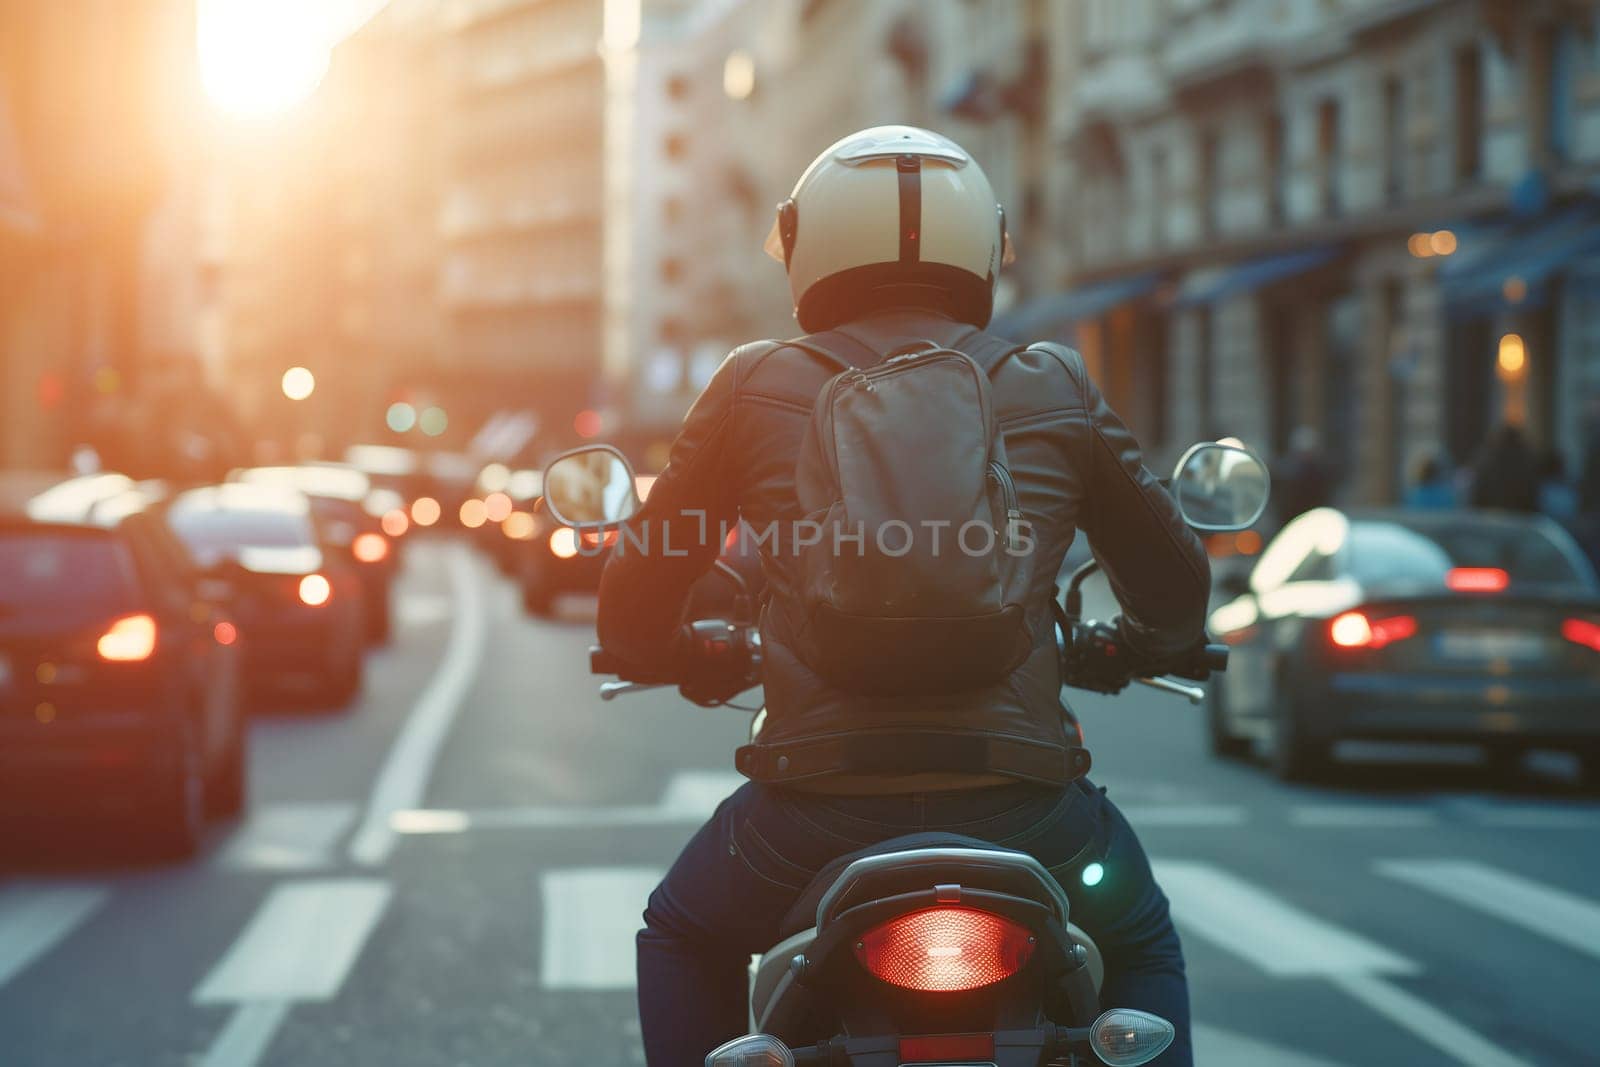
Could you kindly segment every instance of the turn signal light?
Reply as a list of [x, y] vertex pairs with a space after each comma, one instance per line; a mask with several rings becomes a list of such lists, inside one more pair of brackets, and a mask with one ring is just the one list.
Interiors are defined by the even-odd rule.
[[329, 601], [332, 591], [331, 584], [327, 578], [320, 574], [310, 574], [305, 576], [300, 580], [298, 588], [298, 596], [302, 603], [308, 606], [321, 606]]
[[1446, 585], [1450, 590], [1458, 592], [1476, 592], [1480, 593], [1501, 592], [1507, 589], [1509, 584], [1509, 573], [1501, 568], [1462, 567], [1449, 570], [1446, 575]]
[[1333, 644], [1341, 648], [1355, 649], [1359, 648], [1378, 649], [1414, 636], [1417, 631], [1417, 620], [1411, 616], [1396, 616], [1374, 621], [1360, 611], [1352, 611], [1336, 616], [1329, 625], [1329, 637]]
[[157, 628], [155, 619], [147, 614], [136, 614], [117, 619], [97, 640], [96, 649], [101, 659], [112, 662], [136, 662], [148, 659], [154, 653], [157, 637]]
[[1586, 619], [1570, 618], [1564, 621], [1561, 631], [1564, 638], [1571, 642], [1588, 648], [1596, 652], [1600, 652], [1600, 624]]
[[1001, 916], [972, 908], [937, 907], [901, 915], [882, 924], [863, 935], [855, 951], [865, 970], [886, 983], [902, 988], [923, 991], [966, 991], [990, 985], [1017, 974], [1029, 961], [1036, 945], [1027, 928]]
[[352, 542], [352, 553], [357, 560], [364, 563], [374, 563], [382, 561], [389, 553], [389, 544], [382, 534], [368, 531], [358, 535]]

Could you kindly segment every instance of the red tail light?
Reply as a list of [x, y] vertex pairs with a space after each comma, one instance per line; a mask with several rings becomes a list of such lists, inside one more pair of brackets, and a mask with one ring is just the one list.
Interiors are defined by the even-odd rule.
[[1450, 570], [1446, 575], [1446, 585], [1451, 591], [1485, 593], [1505, 591], [1509, 584], [1509, 574], [1504, 569], [1492, 568], [1463, 567]]
[[351, 544], [352, 553], [357, 560], [364, 563], [374, 563], [382, 561], [389, 554], [389, 545], [387, 539], [381, 534], [369, 531], [358, 535]]
[[1027, 964], [1034, 950], [1034, 939], [1027, 929], [1006, 918], [984, 911], [960, 907], [936, 907], [899, 916], [864, 934], [855, 951], [864, 968], [882, 981], [902, 988], [923, 991], [965, 991], [990, 985], [1016, 974]]
[[307, 606], [319, 606], [328, 602], [331, 597], [332, 589], [330, 581], [324, 576], [320, 574], [309, 574], [300, 579], [297, 590], [300, 601]]
[[1329, 641], [1340, 648], [1353, 649], [1362, 648], [1375, 650], [1412, 637], [1417, 631], [1417, 620], [1411, 616], [1393, 616], [1375, 621], [1361, 611], [1350, 611], [1335, 617], [1328, 626]]
[[1600, 652], [1600, 624], [1589, 620], [1578, 618], [1569, 618], [1563, 623], [1561, 631], [1564, 638], [1571, 642], [1588, 648], [1596, 652]]
[[155, 619], [147, 614], [135, 614], [116, 619], [97, 640], [96, 651], [103, 660], [114, 662], [136, 662], [146, 660], [153, 654], [157, 639], [157, 627]]

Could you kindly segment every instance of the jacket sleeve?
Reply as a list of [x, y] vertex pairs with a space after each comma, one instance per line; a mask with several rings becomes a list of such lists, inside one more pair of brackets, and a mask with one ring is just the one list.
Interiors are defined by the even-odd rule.
[[716, 561], [726, 533], [737, 521], [737, 491], [725, 468], [725, 450], [731, 431], [738, 354], [737, 350], [726, 359], [690, 410], [670, 450], [669, 463], [651, 487], [644, 507], [621, 533], [603, 572], [600, 588], [597, 630], [603, 648], [632, 667], [636, 675], [674, 681], [673, 656], [675, 641], [691, 586]]
[[1172, 497], [1143, 464], [1140, 446], [1091, 381], [1079, 358], [1070, 364], [1081, 380], [1087, 420], [1088, 497], [1083, 528], [1123, 610], [1124, 637], [1139, 653], [1158, 658], [1185, 652], [1203, 637], [1210, 587], [1209, 561], [1201, 542], [1182, 517]]

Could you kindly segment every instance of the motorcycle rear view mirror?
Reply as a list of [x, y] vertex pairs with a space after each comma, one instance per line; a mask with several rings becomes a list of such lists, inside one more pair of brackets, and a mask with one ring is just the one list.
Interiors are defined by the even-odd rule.
[[1270, 491], [1270, 476], [1266, 465], [1248, 449], [1234, 444], [1208, 442], [1194, 445], [1179, 460], [1170, 483], [1171, 492], [1184, 519], [1195, 530], [1207, 532], [1230, 532], [1244, 530], [1255, 524], [1265, 511]]
[[594, 445], [573, 450], [559, 456], [546, 467], [543, 478], [544, 500], [552, 518], [561, 525], [581, 529], [599, 530], [614, 527], [632, 518], [642, 506], [632, 468], [620, 451], [609, 445]]

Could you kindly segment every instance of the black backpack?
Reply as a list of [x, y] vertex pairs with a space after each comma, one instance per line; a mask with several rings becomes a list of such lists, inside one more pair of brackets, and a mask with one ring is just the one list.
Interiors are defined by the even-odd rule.
[[988, 373], [1022, 347], [973, 333], [985, 343], [976, 357], [926, 340], [892, 352], [873, 365], [857, 366], [814, 337], [795, 345], [842, 368], [819, 392], [797, 462], [796, 483], [805, 532], [795, 537], [800, 628], [796, 648], [804, 662], [836, 687], [868, 696], [925, 695], [973, 689], [1003, 681], [1032, 651], [1025, 602], [1031, 580], [1033, 539], [1022, 517], [991, 400]]

